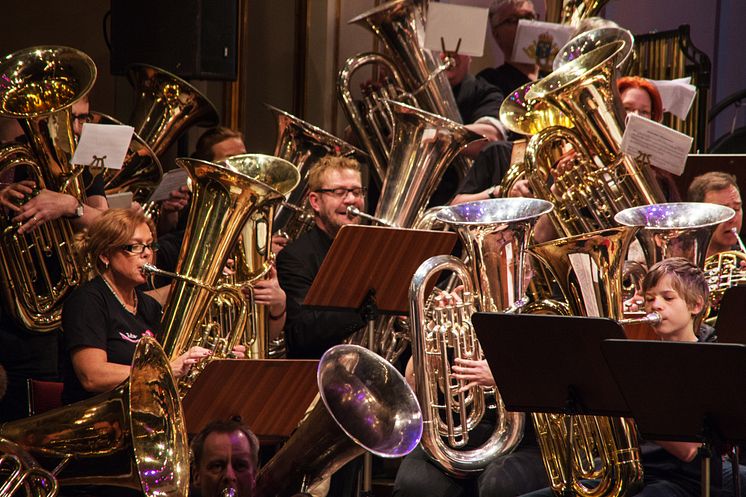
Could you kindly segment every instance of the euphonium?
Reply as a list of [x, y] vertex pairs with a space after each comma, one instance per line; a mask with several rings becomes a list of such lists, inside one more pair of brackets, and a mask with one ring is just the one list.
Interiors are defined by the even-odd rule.
[[709, 203], [680, 202], [678, 203], [666, 203], [628, 208], [616, 214], [614, 218], [617, 223], [627, 226], [637, 226], [641, 228], [638, 234], [649, 267], [665, 258], [674, 257], [684, 257], [698, 267], [704, 267], [707, 250], [711, 238], [718, 225], [734, 217], [735, 211], [728, 207]]
[[[128, 79], [134, 90], [135, 102], [130, 121], [136, 132], [147, 144], [157, 157], [161, 157], [166, 150], [192, 125], [215, 126], [219, 123], [218, 113], [212, 103], [200, 92], [190, 84], [165, 70], [145, 64], [135, 64], [128, 69]], [[151, 162], [143, 162], [136, 156], [131, 156], [122, 168], [110, 174], [106, 179], [106, 193], [114, 193], [120, 191], [132, 191], [136, 193], [135, 200], [142, 201], [151, 193], [160, 180], [160, 173]]]
[[[543, 100], [556, 107], [572, 120], [575, 126], [571, 129], [559, 126], [549, 127], [532, 137], [526, 150], [525, 163], [527, 176], [537, 197], [551, 200], [556, 206], [550, 217], [560, 236], [571, 236], [613, 226], [613, 215], [627, 207], [664, 202], [664, 197], [649, 167], [641, 167], [630, 157], [622, 153], [620, 148], [623, 129], [623, 111], [615, 80], [615, 64], [624, 47], [620, 40], [600, 47], [566, 64], [533, 85], [525, 98]], [[553, 187], [549, 188], [549, 180], [556, 157], [551, 154], [557, 142], [570, 143], [576, 152], [575, 166], [555, 177]]]
[[634, 58], [634, 37], [630, 31], [622, 28], [610, 27], [599, 28], [584, 32], [569, 40], [558, 52], [553, 61], [553, 70], [556, 70], [564, 64], [570, 62], [587, 53], [595, 49], [612, 42], [619, 41], [623, 43], [622, 50], [617, 57], [616, 67], [620, 73], [624, 74]]
[[[300, 170], [297, 175], [289, 174], [285, 170], [278, 171], [288, 175], [285, 181], [278, 182], [278, 178], [272, 175], [277, 171], [263, 169], [256, 155], [245, 154], [230, 157], [221, 162], [229, 168], [256, 180], [272, 186], [281, 194], [283, 198], [269, 199], [252, 212], [243, 228], [234, 251], [234, 274], [231, 278], [235, 284], [242, 286], [251, 291], [252, 282], [265, 277], [274, 261], [274, 254], [271, 249], [271, 240], [276, 210], [285, 196], [291, 192], [297, 190], [300, 177]], [[271, 345], [278, 337], [269, 337], [269, 324], [265, 306], [256, 304], [252, 298], [250, 303], [252, 332], [246, 335], [247, 357], [257, 359], [270, 357]], [[224, 301], [225, 307], [217, 310], [221, 315], [221, 322], [229, 324], [237, 304]]]
[[551, 0], [546, 2], [546, 18], [547, 22], [551, 22], [569, 25], [576, 26], [584, 19], [597, 15], [604, 6], [607, 0]]
[[[138, 344], [134, 355], [129, 379], [110, 392], [38, 415], [0, 425], [0, 441], [8, 440], [35, 459], [47, 463], [54, 478], [45, 485], [103, 485], [125, 487], [139, 491], [148, 497], [188, 495], [189, 453], [181, 405], [168, 360], [155, 339], [143, 337]], [[32, 465], [29, 476], [38, 478], [38, 470]], [[6, 449], [0, 444], [0, 453]]]
[[[472, 132], [460, 124], [395, 101], [387, 101], [394, 115], [394, 143], [375, 215], [378, 220], [388, 225], [405, 228], [411, 228], [423, 214], [427, 203], [448, 166], [455, 156], [471, 142], [481, 139], [480, 135]], [[388, 336], [393, 332], [390, 318], [382, 318], [382, 322], [377, 328], [375, 344], [365, 345], [390, 360], [395, 360], [404, 350], [406, 343]], [[354, 343], [367, 344], [367, 332], [353, 338]]]
[[[623, 418], [588, 416], [574, 416], [571, 420], [574, 424], [572, 446], [573, 459], [570, 465], [572, 473], [568, 475], [566, 416], [534, 413], [533, 418], [545, 465], [552, 488], [559, 494], [569, 484], [574, 495], [598, 497], [631, 495], [642, 483], [643, 476], [635, 423]], [[623, 318], [621, 278], [623, 263], [629, 246], [639, 227], [618, 227], [529, 246], [528, 250], [551, 270], [570, 308], [570, 314], [578, 316], [607, 317], [619, 321]], [[598, 486], [590, 488], [582, 483], [581, 479], [598, 479]], [[655, 315], [648, 320], [654, 323]]]
[[[389, 99], [399, 101], [460, 123], [461, 117], [450, 85], [444, 72], [448, 65], [439, 63], [435, 56], [428, 50], [423, 48], [420, 39], [424, 24], [424, 2], [420, 0], [392, 0], [350, 19], [349, 24], [357, 24], [368, 29], [382, 42], [388, 54], [364, 53], [348, 59], [338, 77], [337, 90], [340, 101], [351, 125], [368, 153], [380, 178], [384, 177], [388, 163], [393, 159], [388, 156], [391, 148], [391, 128], [396, 127], [383, 100]], [[361, 112], [352, 96], [351, 81], [354, 73], [367, 64], [377, 64], [383, 66], [380, 92], [372, 92], [364, 98], [365, 112]], [[466, 172], [469, 168], [464, 161], [458, 167]]]
[[378, 456], [388, 458], [403, 457], [415, 448], [422, 434], [422, 415], [414, 394], [400, 373], [387, 361], [366, 349], [355, 345], [338, 345], [328, 350], [320, 360], [317, 375], [320, 398], [282, 448], [258, 473], [255, 495], [259, 497], [283, 497], [303, 492], [367, 450]]
[[[498, 393], [481, 387], [473, 387], [463, 393], [461, 389], [466, 383], [452, 379], [450, 362], [452, 358], [482, 359], [481, 348], [470, 322], [472, 311], [504, 311], [518, 307], [523, 296], [524, 255], [533, 226], [539, 216], [552, 210], [551, 203], [542, 200], [518, 198], [486, 200], [457, 205], [440, 210], [437, 215], [438, 219], [454, 228], [459, 234], [470, 261], [470, 268], [453, 256], [439, 256], [428, 259], [417, 270], [409, 287], [412, 352], [416, 382], [416, 392], [423, 411], [424, 428], [422, 442], [423, 449], [448, 472], [462, 476], [481, 470], [494, 459], [513, 450], [523, 435], [524, 414], [506, 411]], [[453, 270], [464, 285], [464, 300], [473, 295], [474, 301], [461, 308], [458, 325], [438, 320], [431, 327], [425, 322], [425, 294], [430, 278], [443, 270]], [[494, 392], [497, 421], [491, 436], [480, 446], [470, 450], [462, 449], [469, 439], [470, 431], [478, 425], [484, 415], [487, 404], [486, 394]]]
[[306, 182], [307, 175], [312, 166], [321, 158], [327, 156], [355, 156], [359, 159], [368, 156], [364, 152], [331, 134], [288, 113], [268, 105], [275, 116], [277, 123], [277, 138], [274, 152], [275, 156], [284, 159], [293, 164], [298, 168], [301, 180], [298, 186], [292, 190], [286, 202], [277, 209], [274, 224], [274, 230], [280, 230], [292, 241], [313, 226], [313, 213], [307, 204], [308, 190]]
[[[231, 330], [202, 329], [201, 324], [210, 305], [229, 252], [235, 244], [241, 231], [254, 213], [260, 212], [266, 204], [282, 199], [282, 195], [276, 188], [298, 184], [298, 171], [293, 165], [279, 158], [257, 154], [253, 156], [254, 178], [214, 163], [192, 159], [177, 159], [177, 164], [188, 172], [193, 184], [192, 203], [176, 270], [179, 276], [172, 284], [162, 320], [162, 333], [159, 339], [169, 357], [175, 358], [194, 345], [210, 346], [212, 342], [219, 345], [211, 357], [223, 357], [231, 352], [233, 346], [256, 338], [243, 336], [243, 329]], [[232, 291], [234, 298], [241, 301], [241, 291]], [[223, 336], [213, 336], [216, 332]], [[182, 388], [190, 388], [188, 383]]]
[[[12, 53], [0, 63], [0, 116], [18, 119], [29, 141], [27, 146], [13, 145], [0, 149], [0, 175], [18, 167], [29, 171], [26, 179], [33, 180], [38, 188], [69, 194], [81, 201], [85, 200], [85, 186], [79, 176], [83, 168], [71, 164], [75, 143], [70, 109], [74, 103], [84, 97], [92, 87], [96, 78], [96, 68], [92, 60], [82, 52], [68, 47], [39, 46]], [[2, 296], [5, 309], [15, 320], [28, 329], [38, 331], [49, 331], [59, 327], [63, 300], [81, 280], [83, 270], [77, 262], [73, 249], [73, 231], [68, 219], [62, 218], [47, 222], [27, 235], [19, 236], [8, 218], [3, 223], [2, 239], [0, 243], [0, 259], [2, 263]]]

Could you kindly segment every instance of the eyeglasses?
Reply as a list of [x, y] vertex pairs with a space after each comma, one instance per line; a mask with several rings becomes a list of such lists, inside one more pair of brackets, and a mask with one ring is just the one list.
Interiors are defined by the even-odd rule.
[[148, 244], [139, 243], [135, 243], [121, 246], [119, 248], [133, 255], [139, 255], [143, 253], [145, 249], [149, 249], [153, 252], [157, 251], [159, 248], [158, 242], [153, 242]]
[[345, 198], [349, 192], [356, 198], [364, 197], [367, 193], [367, 188], [363, 187], [358, 187], [356, 188], [345, 188], [323, 189], [317, 189], [316, 192], [321, 193], [326, 193], [331, 195], [336, 198], [341, 199]]
[[89, 123], [93, 121], [93, 115], [90, 113], [87, 113], [83, 114], [76, 114], [72, 116], [74, 121], [76, 120], [82, 123]]
[[535, 20], [539, 17], [534, 13], [525, 13], [523, 14], [518, 14], [508, 17], [493, 25], [492, 28], [493, 30], [503, 25], [508, 24], [517, 24], [521, 20]]

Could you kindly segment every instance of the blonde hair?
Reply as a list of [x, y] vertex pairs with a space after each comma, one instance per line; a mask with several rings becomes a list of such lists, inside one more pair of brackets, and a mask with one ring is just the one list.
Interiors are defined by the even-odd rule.
[[323, 178], [327, 171], [333, 171], [352, 170], [361, 174], [361, 167], [357, 160], [349, 157], [331, 156], [325, 156], [318, 161], [309, 171], [307, 180], [308, 188], [312, 192], [322, 188]]
[[88, 267], [88, 280], [103, 273], [106, 267], [100, 256], [105, 255], [110, 256], [113, 249], [129, 243], [137, 227], [143, 224], [148, 226], [155, 241], [156, 232], [153, 222], [140, 211], [136, 211], [129, 209], [108, 209], [101, 214], [88, 228], [76, 235], [75, 247], [83, 267]]

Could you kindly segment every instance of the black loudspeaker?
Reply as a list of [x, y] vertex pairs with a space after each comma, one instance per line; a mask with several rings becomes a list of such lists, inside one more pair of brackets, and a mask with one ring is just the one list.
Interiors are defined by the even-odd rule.
[[115, 75], [124, 75], [128, 66], [133, 63], [146, 63], [166, 70], [186, 79], [236, 80], [237, 50], [238, 0], [111, 0], [111, 72]]

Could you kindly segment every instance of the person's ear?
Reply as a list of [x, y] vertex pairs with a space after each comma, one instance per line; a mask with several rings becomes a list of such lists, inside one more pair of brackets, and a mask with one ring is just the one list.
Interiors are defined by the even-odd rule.
[[108, 269], [110, 262], [110, 260], [108, 256], [103, 254], [99, 256], [100, 261], [103, 263], [104, 267]]
[[315, 212], [319, 212], [320, 210], [320, 204], [319, 193], [315, 192], [310, 192], [308, 197], [309, 203], [314, 211]]
[[698, 315], [704, 308], [704, 302], [702, 298], [698, 296], [696, 304], [690, 309], [690, 312], [694, 315]]

